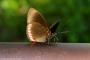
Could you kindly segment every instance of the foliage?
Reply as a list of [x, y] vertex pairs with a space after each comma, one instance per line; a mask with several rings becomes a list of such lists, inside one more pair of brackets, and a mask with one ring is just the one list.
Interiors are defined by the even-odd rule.
[[88, 42], [86, 43], [90, 42], [90, 27], [89, 29], [90, 22], [89, 24], [90, 20], [90, 0], [0, 0], [0, 41], [3, 42], [24, 41], [28, 41], [26, 35], [26, 29], [27, 13], [29, 8], [32, 7], [40, 11], [46, 19], [50, 25], [57, 20], [61, 19], [60, 20], [60, 24], [58, 30], [59, 32], [64, 31], [69, 31], [68, 33], [64, 34], [57, 35], [60, 37], [60, 42]]

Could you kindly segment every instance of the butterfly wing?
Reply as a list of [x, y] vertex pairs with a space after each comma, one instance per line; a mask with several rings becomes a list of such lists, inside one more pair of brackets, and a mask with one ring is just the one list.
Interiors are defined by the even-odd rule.
[[57, 28], [58, 28], [58, 27], [60, 23], [59, 19], [58, 21], [57, 21], [53, 24], [52, 25], [50, 28], [51, 33], [55, 33]]
[[45, 20], [39, 12], [33, 8], [30, 8], [29, 13], [28, 11], [27, 24], [27, 31], [26, 32], [28, 37], [31, 41], [40, 42], [45, 42], [47, 37], [49, 36], [49, 31], [50, 33], [47, 22]]

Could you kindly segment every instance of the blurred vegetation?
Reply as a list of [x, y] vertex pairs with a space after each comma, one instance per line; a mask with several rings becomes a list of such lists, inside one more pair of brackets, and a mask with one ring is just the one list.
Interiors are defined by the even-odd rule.
[[65, 31], [69, 31], [68, 33], [64, 34], [57, 35], [60, 36], [60, 42], [69, 42], [73, 43], [74, 42], [89, 43], [90, 41], [90, 27], [89, 29], [90, 23], [90, 0], [0, 0], [0, 42], [17, 42], [17, 41], [19, 42], [24, 41], [22, 42], [28, 41], [27, 37], [26, 36], [26, 29], [27, 13], [29, 8], [32, 7], [36, 9], [41, 12], [46, 19], [50, 26], [53, 22], [54, 22], [60, 19], [60, 24], [58, 29], [56, 30], [59, 32]]

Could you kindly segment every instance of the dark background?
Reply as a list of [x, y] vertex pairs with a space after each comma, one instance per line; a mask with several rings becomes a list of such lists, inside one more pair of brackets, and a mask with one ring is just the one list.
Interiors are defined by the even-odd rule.
[[55, 22], [55, 21], [60, 20], [60, 24], [57, 30], [59, 32], [66, 31], [70, 31], [67, 33], [63, 34], [59, 34], [58, 36], [60, 41], [58, 42], [62, 42], [79, 43], [89, 43], [90, 41], [90, 27], [89, 29], [90, 23], [89, 24], [90, 20], [90, 0], [0, 0], [0, 42], [29, 42], [28, 38], [27, 40], [26, 32], [26, 28], [27, 14], [30, 7], [32, 7], [36, 9], [43, 14], [43, 15], [46, 19], [49, 25], [50, 25]]

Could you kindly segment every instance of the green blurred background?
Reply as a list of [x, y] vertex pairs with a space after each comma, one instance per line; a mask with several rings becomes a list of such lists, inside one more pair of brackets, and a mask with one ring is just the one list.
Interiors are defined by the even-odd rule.
[[29, 42], [28, 38], [27, 40], [26, 32], [26, 28], [27, 22], [26, 24], [27, 18], [27, 13], [30, 7], [32, 7], [36, 9], [43, 14], [43, 15], [46, 19], [49, 24], [50, 25], [55, 22], [55, 21], [60, 20], [60, 24], [57, 30], [59, 32], [66, 31], [70, 31], [67, 33], [63, 34], [59, 34], [58, 36], [60, 41], [58, 42], [62, 42], [79, 43], [89, 43], [90, 41], [90, 27], [89, 29], [90, 23], [89, 24], [90, 20], [90, 0], [0, 0], [0, 42]]

